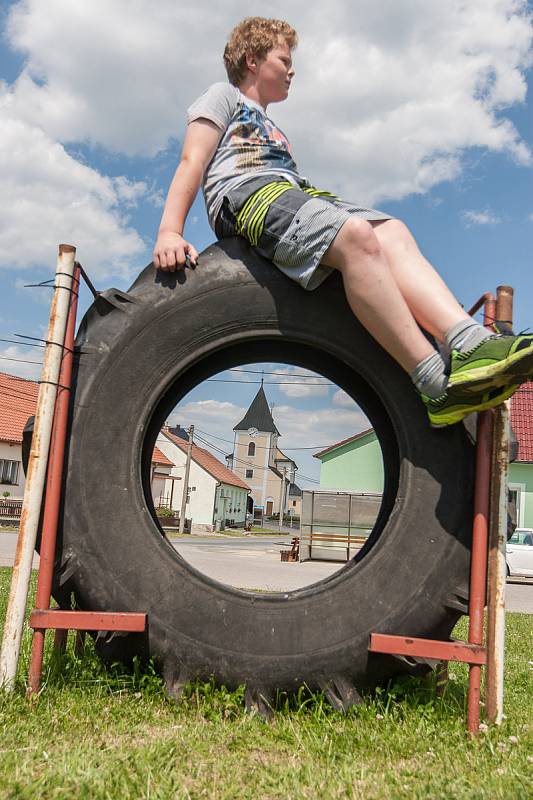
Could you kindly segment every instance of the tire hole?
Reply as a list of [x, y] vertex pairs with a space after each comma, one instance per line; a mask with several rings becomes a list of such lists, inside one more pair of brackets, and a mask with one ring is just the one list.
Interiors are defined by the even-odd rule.
[[[239, 362], [196, 383], [178, 399], [175, 386], [161, 402], [155, 420], [162, 420], [158, 429], [153, 426], [144, 446], [147, 453], [153, 441], [148, 482], [145, 475], [145, 493], [148, 507], [173, 548], [188, 564], [209, 578], [241, 590], [263, 592], [290, 592], [324, 581], [358, 560], [383, 516], [384, 460], [381, 444], [372, 421], [355, 397], [329, 376], [295, 363], [275, 361]], [[180, 532], [179, 519], [185, 501], [185, 530]], [[189, 476], [185, 487], [190, 435]], [[280, 524], [280, 504], [284, 512]]]

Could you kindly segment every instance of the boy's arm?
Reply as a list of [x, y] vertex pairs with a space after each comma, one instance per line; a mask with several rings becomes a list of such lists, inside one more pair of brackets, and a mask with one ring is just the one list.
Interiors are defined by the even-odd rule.
[[209, 120], [201, 118], [190, 123], [187, 129], [180, 162], [170, 186], [160, 225], [157, 241], [153, 253], [154, 266], [163, 270], [174, 271], [178, 265], [184, 265], [187, 254], [195, 264], [199, 256], [195, 248], [184, 239], [182, 234], [186, 218], [198, 191], [205, 171], [215, 152], [223, 133], [219, 127]]

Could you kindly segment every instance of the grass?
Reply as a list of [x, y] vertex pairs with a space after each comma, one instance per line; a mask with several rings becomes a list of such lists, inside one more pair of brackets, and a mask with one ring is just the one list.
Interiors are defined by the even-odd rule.
[[[244, 711], [242, 688], [232, 693], [211, 683], [191, 685], [182, 704], [177, 705], [167, 699], [159, 677], [153, 668], [127, 670], [117, 665], [105, 670], [89, 641], [81, 658], [74, 654], [71, 644], [62, 661], [55, 661], [48, 644], [43, 692], [33, 706], [24, 697], [30, 635], [24, 637], [21, 674], [14, 695], [0, 693], [0, 799], [41, 798], [45, 800], [149, 798], [275, 799], [342, 798], [373, 800], [460, 798], [517, 800], [533, 796], [532, 699], [532, 616], [508, 614], [507, 635], [506, 721], [472, 741], [463, 729], [467, 669], [462, 665], [450, 665], [451, 679], [442, 699], [435, 698], [433, 685], [411, 679], [396, 680], [389, 690], [365, 694], [365, 704], [343, 716], [331, 710], [322, 695], [301, 691], [297, 697], [279, 696], [274, 722], [268, 723]], [[0, 616], [2, 620], [11, 569], [0, 569]], [[466, 636], [464, 619], [455, 634]]]

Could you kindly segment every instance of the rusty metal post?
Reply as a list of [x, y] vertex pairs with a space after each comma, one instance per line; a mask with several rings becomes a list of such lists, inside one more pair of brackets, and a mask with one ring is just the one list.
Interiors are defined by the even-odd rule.
[[[49, 609], [51, 595], [62, 481], [70, 394], [80, 273], [80, 266], [76, 263], [74, 272], [63, 354], [61, 365], [51, 441], [43, 518], [39, 569], [35, 605], [38, 610]], [[34, 629], [30, 662], [28, 694], [37, 693], [40, 688], [45, 637], [46, 629]]]
[[[470, 644], [483, 645], [483, 623], [486, 587], [489, 508], [493, 417], [491, 411], [478, 414], [477, 433], [475, 488], [474, 499], [474, 514], [470, 576], [469, 609], [469, 627], [468, 640]], [[471, 664], [469, 670], [468, 698], [467, 703], [467, 726], [470, 733], [477, 734], [479, 726], [480, 708], [481, 665]], [[493, 295], [486, 295], [484, 312], [484, 324], [489, 327], [495, 316], [495, 301]]]
[[54, 296], [52, 300], [48, 331], [35, 418], [35, 422], [14, 564], [0, 657], [0, 686], [8, 690], [13, 690], [18, 665], [30, 579], [45, 480], [59, 374], [68, 312], [70, 301], [74, 268], [75, 248], [64, 244], [59, 246]]
[[[494, 422], [492, 466], [491, 501], [489, 532], [487, 602], [487, 662], [485, 688], [485, 711], [487, 720], [497, 725], [501, 724], [503, 717], [505, 629], [506, 548], [508, 516], [508, 479], [510, 424], [510, 400], [495, 409]], [[498, 286], [495, 320], [505, 322], [512, 329], [513, 305], [513, 287]]]

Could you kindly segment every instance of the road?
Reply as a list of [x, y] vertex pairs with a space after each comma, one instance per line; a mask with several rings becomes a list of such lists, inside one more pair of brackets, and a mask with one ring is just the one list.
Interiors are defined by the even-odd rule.
[[[290, 547], [291, 534], [239, 537], [228, 537], [198, 536], [172, 539], [172, 545], [192, 566], [217, 580], [241, 588], [249, 588], [276, 591], [289, 591], [321, 580], [343, 566], [337, 563], [317, 562], [291, 563], [281, 562], [279, 552]], [[506, 604], [507, 611], [533, 614], [533, 581], [520, 581], [513, 579], [507, 583]], [[16, 532], [1, 532], [0, 537], [0, 566], [12, 566], [16, 547]], [[38, 555], [33, 560], [34, 569], [38, 566]]]

